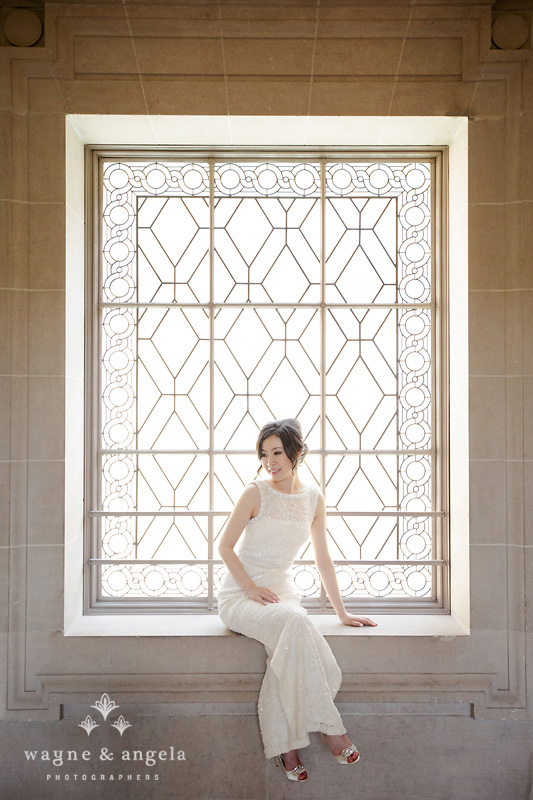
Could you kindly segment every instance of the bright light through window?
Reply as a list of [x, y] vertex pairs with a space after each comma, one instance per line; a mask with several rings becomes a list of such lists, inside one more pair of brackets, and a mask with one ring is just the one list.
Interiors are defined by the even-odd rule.
[[[89, 518], [96, 599], [138, 608], [159, 599], [158, 609], [211, 610], [224, 566], [217, 555], [217, 540], [243, 487], [255, 477], [259, 465], [254, 449], [258, 431], [266, 421], [297, 416], [310, 451], [299, 473], [304, 483], [318, 483], [327, 498], [329, 547], [347, 608], [435, 608], [447, 565], [443, 557], [444, 517], [442, 507], [444, 470], [437, 390], [445, 367], [436, 353], [435, 334], [441, 323], [441, 275], [433, 241], [439, 224], [435, 190], [440, 155], [433, 151], [413, 157], [324, 156], [303, 160], [292, 156], [186, 159], [176, 156], [99, 157], [97, 233], [99, 256], [92, 283], [94, 383], [90, 394], [95, 405], [90, 439], [97, 476]], [[309, 543], [294, 564], [296, 583], [309, 610], [327, 607]]]

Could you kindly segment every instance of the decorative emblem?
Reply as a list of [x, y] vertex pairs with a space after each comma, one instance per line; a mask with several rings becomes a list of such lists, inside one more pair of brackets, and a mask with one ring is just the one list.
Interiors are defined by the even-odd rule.
[[112, 723], [112, 727], [115, 727], [119, 732], [121, 736], [126, 729], [132, 725], [123, 718], [122, 714], [118, 720]]
[[[103, 693], [101, 699], [96, 701], [91, 707], [97, 709], [101, 714], [106, 722], [108, 717], [113, 710], [120, 708], [118, 704], [111, 700], [108, 694]], [[127, 728], [132, 727], [132, 724], [125, 720], [124, 716], [120, 715], [119, 719], [109, 724], [118, 730], [121, 736]], [[94, 728], [100, 726], [89, 715], [78, 725], [86, 730], [88, 736]]]
[[100, 726], [96, 722], [92, 720], [92, 718], [88, 715], [78, 726], [84, 728], [89, 736], [91, 732], [94, 728]]
[[104, 719], [107, 720], [107, 717], [112, 710], [120, 707], [113, 701], [111, 701], [107, 693], [102, 694], [101, 701], [97, 701], [94, 705], [90, 706], [100, 711]]

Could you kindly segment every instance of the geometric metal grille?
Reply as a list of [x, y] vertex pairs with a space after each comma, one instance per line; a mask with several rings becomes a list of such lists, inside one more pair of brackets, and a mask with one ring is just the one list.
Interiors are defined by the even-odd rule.
[[[258, 462], [253, 450], [259, 428], [269, 419], [298, 416], [310, 451], [300, 471], [303, 482], [319, 484], [327, 500], [329, 546], [347, 608], [434, 610], [447, 575], [443, 446], [436, 386], [444, 364], [437, 362], [435, 342], [441, 310], [436, 301], [441, 278], [434, 246], [436, 155], [374, 160], [359, 154], [298, 159], [294, 155], [186, 158], [170, 154], [156, 161], [149, 157], [99, 158], [97, 265], [92, 316], [98, 342], [95, 422], [89, 435], [97, 477], [87, 517], [91, 545], [89, 560], [95, 605], [111, 607], [159, 609], [213, 610], [216, 590], [225, 568], [216, 553], [216, 542], [244, 485], [255, 477]], [[310, 611], [328, 606], [308, 543], [294, 564], [296, 584]]]

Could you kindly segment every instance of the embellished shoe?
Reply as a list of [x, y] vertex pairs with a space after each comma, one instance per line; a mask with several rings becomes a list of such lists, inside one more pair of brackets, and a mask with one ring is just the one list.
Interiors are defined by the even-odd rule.
[[303, 772], [307, 772], [307, 771], [300, 762], [294, 769], [290, 770], [285, 768], [285, 764], [284, 759], [281, 753], [279, 756], [275, 756], [275, 761], [276, 767], [279, 766], [279, 759], [281, 759], [285, 772], [287, 779], [293, 781], [297, 781], [302, 783], [308, 780], [308, 775], [304, 778], [300, 780], [299, 775]]
[[[360, 760], [360, 755], [357, 749], [353, 743], [347, 747], [338, 755], [332, 754], [337, 761], [342, 764], [357, 764]], [[357, 758], [352, 761], [348, 761], [348, 757], [353, 754], [357, 754]], [[322, 737], [327, 744], [324, 734], [321, 732]]]

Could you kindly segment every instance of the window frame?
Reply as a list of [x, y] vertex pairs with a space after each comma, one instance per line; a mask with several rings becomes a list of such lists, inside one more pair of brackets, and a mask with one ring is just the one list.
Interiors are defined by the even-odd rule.
[[[433, 507], [441, 509], [432, 514], [442, 525], [439, 560], [443, 562], [441, 569], [433, 567], [433, 583], [437, 600], [411, 602], [409, 598], [398, 598], [394, 600], [358, 598], [355, 604], [359, 611], [369, 613], [402, 614], [450, 614], [450, 520], [449, 483], [450, 461], [449, 418], [449, 351], [447, 242], [448, 226], [447, 220], [448, 146], [406, 147], [322, 147], [318, 148], [284, 147], [235, 147], [223, 146], [215, 148], [113, 146], [85, 145], [86, 181], [86, 244], [85, 395], [84, 560], [84, 614], [132, 613], [217, 614], [214, 602], [211, 607], [170, 598], [97, 599], [97, 570], [90, 567], [102, 561], [95, 554], [94, 524], [88, 536], [87, 522], [106, 512], [95, 512], [94, 499], [95, 487], [99, 481], [94, 436], [99, 437], [97, 405], [101, 402], [95, 371], [99, 369], [99, 329], [96, 323], [99, 293], [99, 220], [102, 210], [99, 188], [99, 160], [105, 158], [151, 158], [162, 160], [167, 156], [191, 159], [298, 159], [308, 161], [327, 158], [349, 160], [360, 157], [377, 161], [392, 159], [435, 159], [432, 187], [431, 235], [432, 239], [432, 292], [431, 307], [433, 318], [431, 341], [433, 400], [433, 442], [440, 479], [433, 478]], [[307, 606], [310, 614], [332, 613], [329, 601], [326, 607]], [[222, 563], [213, 557], [211, 540], [210, 562]], [[355, 605], [346, 601], [348, 610]], [[208, 511], [209, 514], [225, 513]]]

